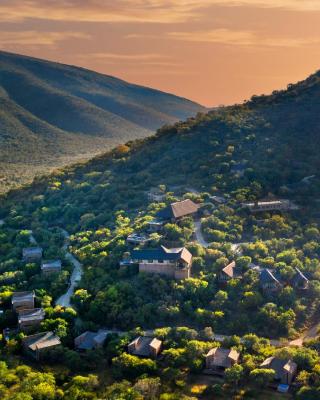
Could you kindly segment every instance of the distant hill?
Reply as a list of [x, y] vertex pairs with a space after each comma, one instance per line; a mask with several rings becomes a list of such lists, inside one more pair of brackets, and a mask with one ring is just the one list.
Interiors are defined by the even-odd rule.
[[91, 157], [120, 143], [147, 136], [164, 124], [169, 124], [195, 114], [206, 109], [186, 99], [152, 89], [128, 83], [119, 79], [80, 68], [4, 52], [0, 53], [0, 192], [31, 180], [35, 174], [47, 172], [50, 168], [59, 166], [77, 160]]
[[[253, 96], [248, 103], [220, 108], [159, 129], [157, 134], [128, 144], [130, 150], [125, 153], [121, 164], [116, 150], [97, 157], [81, 166], [72, 166], [64, 171], [66, 181], [77, 175], [76, 182], [81, 183], [87, 179], [87, 174], [98, 171], [102, 174], [100, 184], [104, 182], [104, 171], [112, 172], [112, 187], [102, 186], [98, 190], [120, 194], [118, 183], [124, 191], [123, 197], [126, 202], [131, 189], [130, 199], [134, 202], [135, 193], [160, 184], [171, 186], [182, 185], [213, 192], [226, 190], [230, 192], [245, 187], [251, 187], [253, 193], [259, 192], [260, 196], [267, 196], [269, 192], [280, 195], [285, 187], [291, 188], [308, 176], [317, 175], [311, 186], [298, 185], [301, 202], [305, 197], [308, 190], [310, 203], [310, 191], [315, 191], [311, 201], [317, 201], [315, 182], [319, 181], [318, 171], [320, 167], [320, 71], [303, 81], [293, 85], [289, 85], [287, 90], [275, 91], [270, 95]], [[34, 187], [44, 187], [56, 176], [37, 180]], [[243, 174], [237, 177], [236, 170], [242, 170]], [[117, 202], [117, 207], [121, 207], [121, 203]], [[87, 209], [92, 209], [89, 203]], [[18, 197], [22, 194], [17, 192]]]

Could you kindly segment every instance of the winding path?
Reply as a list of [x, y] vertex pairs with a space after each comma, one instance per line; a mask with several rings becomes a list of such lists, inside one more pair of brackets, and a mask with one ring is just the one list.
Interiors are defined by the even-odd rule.
[[65, 239], [65, 242], [63, 246], [63, 250], [67, 253], [66, 254], [65, 258], [73, 264], [74, 268], [72, 274], [70, 278], [70, 283], [67, 291], [56, 300], [55, 304], [64, 307], [71, 307], [71, 298], [74, 293], [76, 287], [81, 279], [83, 273], [83, 269], [81, 264], [71, 253], [67, 251], [69, 243], [70, 236], [68, 232], [62, 229], [60, 229]]
[[195, 232], [196, 238], [199, 244], [205, 248], [206, 248], [210, 245], [209, 244], [204, 238], [201, 229], [201, 222], [202, 221], [198, 220], [194, 222], [195, 228]]

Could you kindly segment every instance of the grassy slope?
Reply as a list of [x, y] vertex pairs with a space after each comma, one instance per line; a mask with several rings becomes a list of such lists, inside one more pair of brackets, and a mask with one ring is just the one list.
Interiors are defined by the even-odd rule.
[[153, 130], [166, 123], [170, 123], [194, 114], [204, 108], [185, 99], [154, 90], [130, 84], [115, 78], [78, 68], [17, 55], [0, 52], [0, 175], [0, 191], [29, 180], [36, 174], [46, 172], [48, 168], [63, 165], [79, 159], [90, 157], [121, 142], [150, 135]]
[[[222, 190], [227, 186], [232, 189], [249, 185], [255, 180], [261, 184], [266, 195], [270, 191], [277, 193], [283, 184], [294, 183], [308, 175], [316, 174], [320, 166], [320, 160], [318, 156], [320, 150], [319, 131], [320, 125], [319, 102], [319, 76], [316, 74], [286, 91], [273, 94], [272, 96], [255, 98], [248, 104], [221, 109], [160, 130], [156, 136], [129, 144], [132, 150], [120, 161], [110, 153], [95, 159], [84, 165], [67, 168], [61, 181], [71, 178], [72, 184], [65, 187], [69, 195], [61, 201], [74, 204], [98, 215], [101, 210], [119, 208], [129, 200], [135, 205], [135, 199], [143, 191], [151, 186], [163, 183], [174, 185], [179, 184], [201, 188], [207, 190], [215, 186]], [[230, 168], [235, 162], [247, 160], [247, 171], [243, 180], [236, 180], [230, 172]], [[79, 196], [79, 188], [72, 187], [85, 181], [90, 183], [95, 194], [85, 199]], [[44, 192], [52, 179], [45, 179], [36, 182], [30, 193], [38, 187], [37, 191]], [[87, 174], [93, 171], [102, 171], [102, 175], [91, 182]], [[110, 185], [106, 185], [105, 170], [111, 171], [107, 174]], [[109, 199], [117, 192], [114, 203]], [[49, 190], [47, 201], [51, 202]], [[230, 146], [234, 146], [234, 151], [229, 151]], [[15, 196], [22, 196], [18, 191]], [[98, 196], [98, 203], [93, 199]]]

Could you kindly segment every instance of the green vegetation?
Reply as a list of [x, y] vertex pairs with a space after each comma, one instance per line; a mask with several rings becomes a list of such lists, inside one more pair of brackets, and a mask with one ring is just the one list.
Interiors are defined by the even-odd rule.
[[172, 123], [180, 119], [184, 119], [205, 108], [188, 100], [155, 90], [131, 84], [115, 78], [83, 69], [8, 53], [0, 51], [0, 193], [31, 181], [35, 175], [46, 173], [55, 167], [59, 167], [78, 160], [87, 159], [120, 143], [149, 135], [156, 129], [166, 123]]
[[[259, 367], [265, 358], [274, 355], [281, 359], [292, 359], [298, 366], [297, 385], [288, 396], [303, 400], [319, 397], [320, 344], [316, 329], [303, 347], [284, 346], [319, 321], [320, 276], [319, 271], [320, 250], [318, 152], [319, 101], [320, 73], [284, 91], [268, 97], [254, 97], [248, 104], [219, 109], [161, 129], [153, 137], [128, 142], [89, 162], [58, 170], [48, 177], [37, 178], [32, 185], [3, 195], [0, 216], [6, 223], [0, 227], [0, 279], [3, 283], [0, 292], [4, 313], [0, 322], [2, 328], [15, 326], [16, 318], [10, 309], [10, 294], [17, 290], [36, 290], [36, 304], [45, 307], [46, 317], [40, 328], [55, 331], [61, 338], [63, 347], [50, 352], [41, 365], [52, 375], [52, 398], [119, 399], [183, 399], [198, 398], [241, 399], [278, 398], [268, 387], [275, 374], [269, 369]], [[163, 276], [138, 273], [136, 266], [119, 267], [119, 263], [130, 249], [125, 239], [133, 232], [147, 234], [149, 221], [166, 205], [184, 197], [204, 206], [199, 210], [202, 233], [209, 246], [203, 247], [194, 235], [194, 220], [190, 218], [166, 223], [161, 232], [151, 234], [148, 246], [187, 247], [193, 256], [192, 278], [177, 282]], [[204, 357], [209, 349], [220, 345], [238, 350], [241, 355], [241, 364], [227, 369], [224, 380], [203, 379]], [[28, 243], [27, 229], [32, 229], [47, 258], [63, 258], [63, 272], [49, 279], [41, 277], [38, 264], [23, 264], [20, 252]], [[54, 306], [54, 301], [65, 291], [71, 268], [64, 255], [61, 227], [71, 233], [70, 250], [83, 265], [83, 276], [72, 298], [73, 309]], [[81, 355], [73, 350], [73, 339], [82, 332], [101, 328], [118, 329], [122, 335], [109, 336], [104, 348]], [[127, 354], [127, 345], [134, 338], [147, 330], [163, 341], [163, 353], [156, 361]], [[252, 214], [240, 205], [246, 201], [255, 201], [264, 198], [288, 198], [299, 206], [295, 211]], [[17, 375], [17, 364], [21, 363], [21, 333], [12, 332], [11, 339], [2, 345], [1, 353], [11, 371], [3, 375]], [[283, 285], [275, 292], [262, 290], [257, 267], [270, 269]], [[234, 259], [242, 277], [221, 283], [218, 278], [222, 269]], [[13, 381], [4, 384], [8, 400], [20, 393], [41, 399]], [[300, 290], [292, 284], [297, 268], [309, 278], [308, 290]], [[160, 186], [166, 197], [161, 203], [148, 201], [146, 194], [151, 188]], [[226, 203], [216, 204], [212, 196], [224, 196]], [[221, 343], [217, 341], [216, 334], [228, 335]], [[237, 174], [239, 164], [244, 171]]]

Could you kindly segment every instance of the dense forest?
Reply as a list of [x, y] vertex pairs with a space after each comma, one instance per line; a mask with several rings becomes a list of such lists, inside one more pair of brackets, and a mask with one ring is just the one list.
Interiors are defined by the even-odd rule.
[[[272, 370], [258, 367], [269, 356], [295, 361], [298, 369], [295, 383], [285, 398], [316, 399], [320, 396], [320, 342], [316, 332], [302, 344], [306, 332], [319, 322], [320, 269], [319, 184], [319, 110], [320, 72], [304, 81], [268, 96], [253, 96], [248, 103], [218, 109], [160, 129], [152, 137], [128, 142], [88, 162], [57, 170], [49, 176], [38, 178], [30, 185], [1, 197], [0, 232], [1, 329], [10, 328], [10, 335], [2, 344], [1, 388], [4, 399], [208, 399], [251, 399], [278, 398], [277, 393], [268, 388], [274, 377]], [[45, 310], [45, 318], [41, 323], [42, 331], [52, 331], [61, 339], [62, 345], [48, 353], [42, 363], [30, 362], [22, 353], [23, 333], [15, 330], [16, 316], [10, 307], [12, 292], [34, 290], [37, 305]], [[133, 266], [120, 267], [134, 246], [126, 240], [133, 232], [149, 239], [138, 248], [176, 248], [184, 246], [191, 252], [193, 259], [190, 278], [178, 281], [161, 275], [141, 273]], [[240, 353], [241, 362], [226, 370], [224, 379], [203, 375], [205, 355], [217, 345], [234, 349]], [[165, 222], [159, 232], [149, 233], [149, 224], [165, 206], [188, 198], [200, 207], [197, 216]], [[61, 273], [43, 276], [39, 263], [22, 261], [22, 250], [30, 245], [30, 231], [44, 253], [44, 259], [62, 258], [63, 266]], [[163, 349], [159, 359], [141, 358], [127, 353], [127, 346], [134, 338], [148, 332], [162, 341]], [[84, 331], [112, 330], [102, 348], [81, 353], [74, 350], [74, 339]], [[62, 307], [57, 300], [66, 291], [73, 266], [65, 250], [70, 251], [81, 263], [84, 272], [71, 298], [71, 307]], [[291, 209], [253, 213], [243, 206], [246, 202], [270, 201], [283, 198], [296, 206]], [[261, 288], [261, 270], [269, 270], [282, 285], [275, 293]], [[224, 282], [219, 281], [221, 270], [234, 260], [240, 275]], [[299, 290], [294, 283], [297, 270], [308, 280], [308, 290]], [[148, 195], [154, 187], [161, 195], [161, 201], [155, 201]], [[70, 234], [66, 249], [65, 230]], [[301, 343], [293, 345], [295, 339], [301, 339]]]

